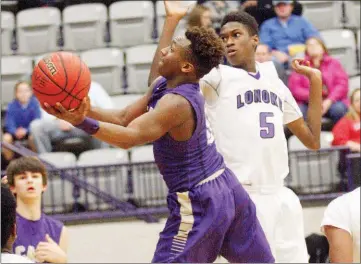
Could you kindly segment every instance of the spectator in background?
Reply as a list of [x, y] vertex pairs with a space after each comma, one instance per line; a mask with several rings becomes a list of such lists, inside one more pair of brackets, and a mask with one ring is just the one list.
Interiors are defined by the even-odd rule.
[[351, 104], [347, 113], [342, 119], [337, 122], [332, 131], [334, 138], [332, 145], [337, 146], [348, 146], [352, 152], [360, 152], [360, 136], [361, 138], [360, 131], [360, 89], [355, 89], [352, 93], [350, 98]]
[[[35, 145], [38, 153], [42, 153], [51, 152], [53, 148], [52, 142], [57, 141], [67, 138], [77, 137], [88, 138], [91, 143], [90, 149], [103, 148], [108, 146], [107, 144], [100, 141], [88, 135], [88, 134], [81, 130], [72, 126], [71, 124], [63, 120], [59, 120], [43, 111], [43, 116], [42, 118], [31, 123], [31, 127], [33, 134]], [[102, 108], [107, 109], [113, 108], [113, 104], [110, 97], [101, 85], [95, 82], [92, 82], [89, 92], [89, 96], [91, 100], [93, 106]]]
[[[241, 9], [254, 17], [259, 25], [261, 26], [261, 25], [265, 20], [276, 17], [276, 13], [275, 13], [273, 5], [272, 0], [240, 0], [241, 4]], [[293, 1], [293, 7], [292, 14], [295, 15], [301, 16], [302, 14], [302, 5], [297, 1]]]
[[215, 28], [217, 32], [219, 31], [221, 22], [224, 16], [228, 13], [232, 11], [236, 11], [238, 10], [240, 6], [239, 2], [235, 1], [206, 1], [206, 2], [202, 4], [207, 7], [208, 7], [211, 12], [211, 15], [213, 23], [213, 27]]
[[211, 12], [209, 8], [205, 6], [201, 5], [196, 5], [192, 10], [188, 16], [187, 24], [187, 28], [194, 27], [194, 26], [201, 27], [208, 27], [206, 28], [212, 27], [212, 23]]
[[17, 235], [13, 247], [15, 254], [21, 255], [39, 263], [67, 263], [68, 231], [66, 227], [60, 222], [46, 215], [42, 211], [42, 194], [46, 190], [48, 177], [46, 168], [39, 159], [32, 157], [23, 157], [11, 161], [6, 171], [6, 176], [2, 178], [2, 183], [8, 183], [12, 192], [16, 197], [16, 211]]
[[[349, 87], [348, 86], [348, 76], [341, 64], [338, 60], [328, 55], [327, 49], [324, 43], [318, 38], [311, 37], [313, 38], [308, 39], [306, 43], [306, 60], [310, 61], [312, 67], [317, 68], [321, 71], [324, 86], [323, 93], [323, 115], [331, 119], [334, 124], [346, 114], [347, 110], [348, 100], [347, 95]], [[297, 102], [298, 102], [305, 118], [307, 112], [309, 96], [309, 83], [308, 79], [294, 72], [292, 72], [288, 80], [290, 89]]]
[[[28, 144], [31, 149], [35, 151], [35, 147], [33, 141], [33, 137], [31, 134], [30, 123], [36, 119], [40, 119], [41, 113], [39, 102], [33, 94], [32, 89], [28, 83], [24, 81], [19, 81], [15, 86], [15, 99], [9, 104], [6, 112], [5, 121], [5, 129], [3, 137], [3, 141], [11, 144], [15, 141], [21, 141], [28, 140]], [[9, 161], [13, 158], [14, 154], [13, 152], [3, 147], [3, 155], [6, 161]]]
[[303, 17], [292, 14], [293, 8], [292, 0], [282, 0], [280, 1], [273, 1], [274, 5], [274, 9], [277, 17], [272, 18], [265, 21], [260, 28], [260, 42], [267, 45], [271, 48], [274, 59], [288, 67], [288, 62], [294, 57], [304, 52], [304, 45], [307, 39], [315, 36], [319, 37], [319, 32]]
[[[272, 61], [272, 55], [271, 51], [268, 46], [263, 44], [259, 44], [257, 47], [256, 51], [255, 56], [256, 61], [261, 63], [269, 61]], [[273, 61], [274, 64], [278, 74], [279, 78], [287, 85], [287, 77], [286, 72], [283, 66], [279, 62], [275, 61]]]

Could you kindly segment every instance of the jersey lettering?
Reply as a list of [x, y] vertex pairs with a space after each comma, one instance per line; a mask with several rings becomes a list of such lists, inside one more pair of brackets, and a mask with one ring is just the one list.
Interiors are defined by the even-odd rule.
[[282, 111], [283, 111], [283, 107], [281, 98], [276, 94], [267, 90], [263, 90], [258, 89], [254, 90], [249, 90], [245, 92], [243, 96], [241, 94], [237, 95], [237, 109], [239, 109], [245, 106], [245, 105], [249, 105], [255, 103], [263, 103], [267, 104], [271, 103], [273, 105], [277, 107]]

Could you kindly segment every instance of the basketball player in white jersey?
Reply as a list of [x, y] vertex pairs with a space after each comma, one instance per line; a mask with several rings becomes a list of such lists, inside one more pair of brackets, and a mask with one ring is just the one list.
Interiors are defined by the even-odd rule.
[[284, 180], [289, 172], [287, 143], [284, 132], [284, 124], [310, 149], [315, 150], [320, 147], [320, 139], [322, 104], [322, 80], [320, 71], [309, 67], [309, 63], [302, 60], [294, 60], [291, 65], [295, 71], [308, 77], [310, 82], [309, 109], [306, 123], [298, 106], [289, 90], [278, 77], [276, 70], [272, 62], [255, 63], [255, 51], [259, 42], [258, 35], [258, 25], [253, 17], [244, 12], [232, 12], [225, 16], [221, 26], [220, 36], [224, 43], [226, 50], [226, 57], [231, 66], [221, 65], [213, 70], [202, 79], [201, 89], [206, 101], [206, 111], [209, 123], [219, 150], [224, 157], [226, 163], [234, 172], [257, 206], [257, 214], [277, 262], [294, 262], [303, 263], [308, 262], [308, 257], [304, 234], [302, 206], [296, 194], [284, 186]]
[[328, 206], [325, 212], [321, 227], [322, 232], [325, 234], [329, 242], [330, 247], [329, 256], [331, 263], [360, 263], [360, 186], [358, 188], [333, 200]]

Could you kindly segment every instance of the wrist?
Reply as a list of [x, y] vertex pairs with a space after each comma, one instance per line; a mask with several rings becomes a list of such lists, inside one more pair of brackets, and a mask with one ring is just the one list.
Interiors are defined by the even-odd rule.
[[87, 117], [82, 121], [82, 122], [77, 125], [75, 125], [76, 128], [81, 129], [87, 133], [91, 135], [96, 134], [99, 129], [99, 123], [97, 120]]
[[177, 23], [183, 18], [181, 16], [173, 15], [166, 15], [166, 21], [169, 21]]

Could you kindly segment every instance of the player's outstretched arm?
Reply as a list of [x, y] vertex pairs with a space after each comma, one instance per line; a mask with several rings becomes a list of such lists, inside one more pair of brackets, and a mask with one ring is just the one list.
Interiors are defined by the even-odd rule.
[[100, 121], [122, 126], [126, 126], [132, 121], [136, 118], [145, 113], [146, 113], [148, 103], [155, 85], [161, 77], [155, 79], [149, 87], [147, 92], [140, 98], [134, 102], [122, 109], [117, 110], [113, 109], [104, 109], [97, 107], [90, 107], [89, 97], [84, 103], [89, 110], [86, 112], [86, 116]]
[[322, 75], [320, 71], [316, 69], [310, 67], [309, 62], [304, 62], [303, 60], [295, 59], [292, 63], [292, 68], [298, 73], [304, 75], [309, 79], [310, 83], [310, 92], [308, 109], [307, 116], [307, 124], [303, 118], [300, 118], [292, 122], [287, 124], [288, 127], [293, 134], [297, 136], [304, 145], [310, 149], [315, 150], [320, 149], [320, 134], [321, 130], [322, 110]]
[[182, 18], [186, 15], [188, 8], [181, 4], [182, 1], [164, 1], [165, 8], [166, 12], [166, 16], [162, 32], [160, 36], [159, 43], [152, 62], [150, 73], [148, 79], [148, 87], [159, 75], [158, 68], [161, 55], [160, 54], [161, 50], [169, 46], [170, 46], [174, 33], [179, 22]]
[[183, 97], [178, 95], [168, 94], [158, 101], [157, 105], [153, 110], [142, 115], [134, 120], [126, 127], [116, 125], [102, 122], [98, 122], [94, 119], [86, 118], [82, 112], [83, 111], [82, 106], [72, 112], [68, 111], [59, 103], [53, 108], [47, 105], [44, 110], [53, 115], [59, 118], [67, 121], [77, 127], [92, 135], [96, 138], [103, 141], [118, 147], [125, 149], [155, 141], [164, 135], [172, 129], [182, 124], [188, 120], [193, 116], [192, 108], [189, 102]]
[[348, 231], [329, 225], [324, 227], [326, 236], [330, 245], [329, 256], [331, 263], [353, 263], [353, 242], [352, 237]]

